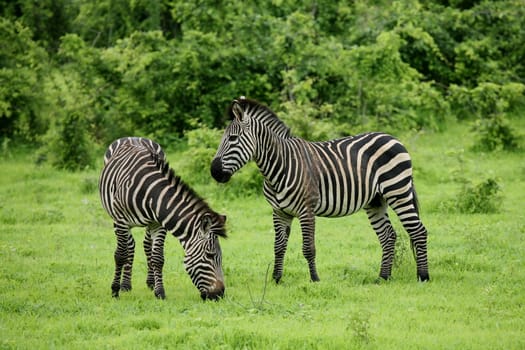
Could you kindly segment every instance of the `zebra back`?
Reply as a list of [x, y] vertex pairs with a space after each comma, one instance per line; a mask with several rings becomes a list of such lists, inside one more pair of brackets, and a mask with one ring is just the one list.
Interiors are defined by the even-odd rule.
[[141, 137], [124, 137], [118, 139], [111, 143], [111, 144], [106, 151], [104, 157], [104, 164], [107, 164], [109, 160], [121, 146], [127, 145], [141, 146], [148, 149], [155, 154], [157, 154], [159, 159], [166, 161], [165, 153], [164, 152], [159, 144], [149, 139]]
[[[126, 216], [134, 224], [145, 225], [152, 222], [157, 221], [171, 231], [179, 229], [181, 224], [180, 218], [187, 216], [190, 210], [194, 215], [211, 214], [214, 218], [220, 216], [211, 209], [205, 200], [181, 179], [170, 166], [160, 145], [148, 139], [139, 137], [130, 137], [117, 140], [110, 145], [105, 155], [105, 164], [101, 178], [100, 190], [104, 206], [113, 218]], [[223, 230], [218, 230], [218, 236], [227, 236]], [[125, 208], [126, 213], [119, 212]], [[146, 194], [149, 199], [143, 198]]]

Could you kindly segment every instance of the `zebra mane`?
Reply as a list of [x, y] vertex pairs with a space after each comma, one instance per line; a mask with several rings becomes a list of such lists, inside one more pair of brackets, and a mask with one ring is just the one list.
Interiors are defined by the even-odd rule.
[[[164, 158], [164, 156], [157, 153], [151, 152], [152, 159], [155, 163], [162, 175], [166, 177], [169, 183], [174, 186], [181, 189], [182, 192], [187, 194], [191, 197], [197, 199], [200, 204], [201, 204], [201, 208], [205, 208], [206, 212], [211, 213], [215, 216], [220, 215], [214, 212], [205, 200], [199, 195], [188, 185], [184, 182], [180, 176], [176, 175], [174, 170], [170, 166], [168, 161]], [[221, 237], [226, 237], [226, 232], [221, 230], [217, 232]]]
[[257, 101], [241, 96], [240, 98], [232, 101], [229, 110], [229, 115], [232, 120], [235, 119], [234, 109], [237, 105], [251, 118], [258, 121], [280, 137], [285, 138], [291, 137], [291, 131], [289, 127], [281, 121], [273, 111], [269, 107]]
[[180, 176], [176, 175], [174, 170], [170, 166], [168, 161], [160, 157], [159, 158], [159, 154], [151, 152], [151, 155], [153, 160], [163, 176], [165, 176], [170, 184], [181, 188], [184, 193], [189, 193], [189, 195], [197, 199], [208, 209], [210, 209], [208, 205], [205, 200], [201, 197], [188, 185], [182, 180]]

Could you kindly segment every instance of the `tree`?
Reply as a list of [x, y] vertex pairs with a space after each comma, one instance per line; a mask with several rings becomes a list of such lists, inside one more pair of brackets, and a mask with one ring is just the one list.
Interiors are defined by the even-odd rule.
[[32, 31], [18, 22], [13, 22], [4, 18], [0, 18], [0, 60], [0, 137], [19, 138], [28, 141], [34, 141], [35, 137], [45, 132], [47, 127], [46, 119], [39, 115], [45, 99], [40, 85], [47, 66], [47, 53], [32, 40]]

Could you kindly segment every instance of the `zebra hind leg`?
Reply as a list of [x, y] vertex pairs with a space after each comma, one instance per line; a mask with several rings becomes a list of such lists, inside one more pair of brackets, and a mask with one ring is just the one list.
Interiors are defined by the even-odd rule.
[[417, 274], [418, 280], [423, 282], [430, 280], [428, 269], [427, 252], [427, 230], [421, 221], [419, 216], [417, 202], [414, 194], [408, 201], [400, 201], [389, 203], [399, 218], [403, 226], [409, 235], [417, 266]]
[[163, 284], [163, 278], [162, 273], [164, 262], [164, 243], [166, 235], [166, 230], [162, 227], [158, 227], [153, 231], [151, 233], [152, 242], [151, 257], [151, 266], [153, 271], [154, 281], [154, 286], [153, 288], [155, 296], [160, 299], [165, 299], [165, 292]]
[[403, 216], [401, 220], [403, 226], [410, 236], [412, 248], [416, 262], [417, 268], [417, 279], [422, 282], [430, 280], [428, 269], [427, 250], [427, 231], [416, 212], [415, 216], [409, 217]]
[[385, 280], [390, 279], [394, 259], [395, 245], [397, 236], [388, 216], [386, 203], [382, 200], [380, 206], [370, 206], [365, 208], [369, 220], [378, 237], [382, 250], [382, 257], [379, 277]]
[[147, 275], [146, 281], [146, 285], [152, 290], [154, 289], [155, 283], [153, 268], [151, 261], [152, 249], [152, 241], [151, 236], [150, 227], [146, 227], [145, 237], [143, 243], [144, 250], [146, 257], [148, 270]]

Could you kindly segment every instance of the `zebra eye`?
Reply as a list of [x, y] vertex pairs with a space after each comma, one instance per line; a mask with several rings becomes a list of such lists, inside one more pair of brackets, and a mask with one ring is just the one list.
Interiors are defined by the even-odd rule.
[[230, 135], [229, 138], [229, 142], [233, 142], [231, 143], [237, 142], [239, 137], [237, 136], [239, 135]]

